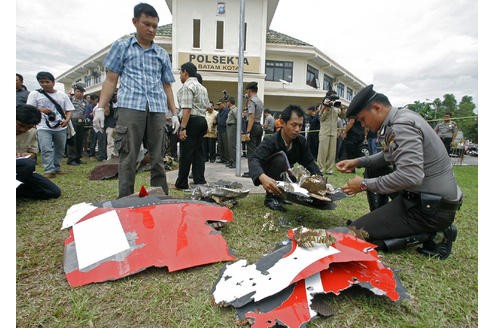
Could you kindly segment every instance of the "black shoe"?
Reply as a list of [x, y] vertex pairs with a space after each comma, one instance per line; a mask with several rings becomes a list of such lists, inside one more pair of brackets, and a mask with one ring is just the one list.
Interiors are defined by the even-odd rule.
[[187, 185], [180, 186], [180, 185], [175, 184], [176, 189], [180, 189], [182, 190], [189, 189], [189, 186]]
[[436, 244], [432, 241], [425, 242], [422, 247], [417, 248], [418, 252], [426, 256], [442, 259], [442, 260], [448, 258], [451, 253], [452, 249], [452, 243], [456, 240], [457, 234], [457, 230], [456, 225], [452, 224], [443, 231], [443, 238], [440, 243]]
[[78, 162], [74, 161], [69, 161], [71, 162], [67, 162], [67, 165], [75, 166], [79, 166], [80, 164]]
[[229, 168], [236, 168], [236, 164], [234, 163], [230, 163], [230, 164], [226, 166]]
[[275, 210], [285, 212], [287, 211], [281, 204], [277, 198], [271, 197], [266, 197], [264, 203], [265, 206], [273, 210]]
[[250, 178], [249, 172], [244, 172], [242, 175], [242, 177], [246, 178]]
[[230, 167], [232, 164], [232, 162], [227, 162], [225, 166], [228, 167]]
[[209, 163], [210, 162], [211, 163], [215, 163], [215, 160], [214, 159], [210, 159]]

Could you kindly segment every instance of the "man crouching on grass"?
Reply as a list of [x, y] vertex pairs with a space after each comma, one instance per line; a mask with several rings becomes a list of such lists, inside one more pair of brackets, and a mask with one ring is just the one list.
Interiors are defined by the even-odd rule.
[[312, 175], [315, 174], [322, 175], [312, 155], [306, 140], [300, 133], [303, 123], [303, 110], [298, 105], [290, 105], [284, 109], [280, 116], [282, 124], [281, 130], [269, 136], [265, 137], [261, 143], [252, 154], [248, 155], [249, 174], [252, 179], [253, 183], [257, 186], [261, 184], [266, 191], [266, 195], [264, 204], [271, 209], [281, 211], [287, 211], [281, 204], [284, 202], [280, 196], [281, 192], [277, 185], [276, 180], [281, 181], [282, 179], [281, 174], [289, 169], [296, 163], [298, 163], [305, 167]]

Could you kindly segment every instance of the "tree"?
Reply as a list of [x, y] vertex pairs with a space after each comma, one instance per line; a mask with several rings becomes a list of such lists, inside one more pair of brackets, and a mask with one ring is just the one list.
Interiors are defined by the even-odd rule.
[[[414, 103], [407, 105], [407, 108], [418, 113], [429, 122], [432, 127], [436, 126], [436, 125], [446, 112], [452, 113], [454, 121], [457, 123], [459, 130], [463, 132], [464, 138], [476, 143], [478, 142], [478, 125], [477, 116], [474, 110], [476, 107], [471, 96], [463, 96], [459, 104], [453, 94], [445, 94], [442, 101], [438, 97], [430, 103], [428, 102], [415, 101]], [[461, 119], [456, 120], [456, 117]]]

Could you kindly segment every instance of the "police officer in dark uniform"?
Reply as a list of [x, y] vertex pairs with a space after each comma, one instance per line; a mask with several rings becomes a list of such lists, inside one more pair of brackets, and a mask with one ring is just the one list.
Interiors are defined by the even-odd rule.
[[[246, 93], [248, 97], [247, 106], [248, 111], [247, 136], [247, 155], [252, 154], [261, 142], [263, 133], [263, 129], [261, 123], [262, 116], [264, 111], [263, 106], [261, 99], [257, 96], [258, 86], [258, 82], [249, 82], [246, 87]], [[246, 172], [241, 176], [246, 177], [250, 177], [249, 172]]]
[[450, 255], [453, 241], [457, 238], [457, 230], [453, 223], [456, 212], [462, 204], [462, 193], [455, 180], [450, 159], [441, 140], [427, 122], [418, 114], [410, 110], [393, 108], [387, 97], [373, 90], [373, 85], [369, 85], [360, 91], [353, 99], [347, 112], [347, 117], [353, 117], [365, 127], [377, 132], [383, 151], [374, 155], [341, 161], [335, 165], [340, 172], [350, 172], [357, 167], [378, 169], [393, 165], [393, 171], [381, 176], [364, 178], [356, 176], [348, 181], [342, 188], [348, 194], [355, 194], [362, 191], [367, 191], [383, 194], [398, 193], [390, 202], [348, 224], [358, 230], [364, 230], [368, 240], [378, 245], [381, 250], [399, 249], [413, 244], [423, 243], [422, 247], [418, 248], [419, 253], [443, 259]]
[[293, 105], [289, 105], [280, 115], [282, 126], [281, 130], [264, 138], [260, 145], [256, 148], [254, 152], [248, 155], [249, 174], [255, 186], [257, 186], [261, 184], [266, 191], [266, 195], [264, 204], [271, 209], [282, 211], [286, 210], [282, 205], [284, 202], [280, 196], [281, 192], [277, 185], [276, 181], [282, 180], [281, 174], [288, 171], [293, 164], [298, 163], [305, 167], [312, 174], [322, 175], [312, 155], [308, 144], [306, 140], [300, 133], [304, 119], [303, 120], [304, 113], [300, 106]]

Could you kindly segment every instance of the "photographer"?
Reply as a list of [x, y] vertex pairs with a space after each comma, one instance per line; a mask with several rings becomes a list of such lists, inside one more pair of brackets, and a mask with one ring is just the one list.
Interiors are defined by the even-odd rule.
[[60, 165], [60, 161], [64, 154], [65, 147], [67, 136], [67, 126], [71, 118], [71, 112], [75, 109], [68, 96], [63, 92], [58, 91], [54, 89], [55, 84], [54, 77], [50, 72], [39, 72], [36, 77], [42, 89], [37, 90], [30, 92], [27, 100], [27, 104], [35, 106], [42, 114], [40, 123], [37, 126], [37, 134], [41, 152], [41, 160], [44, 167], [45, 177], [53, 178], [58, 174], [64, 173]]
[[320, 124], [319, 141], [317, 162], [322, 172], [328, 174], [333, 174], [332, 169], [335, 163], [337, 138], [337, 127], [338, 117], [341, 111], [340, 108], [341, 104], [338, 100], [339, 98], [334, 91], [329, 90], [319, 106], [320, 118]]

